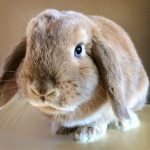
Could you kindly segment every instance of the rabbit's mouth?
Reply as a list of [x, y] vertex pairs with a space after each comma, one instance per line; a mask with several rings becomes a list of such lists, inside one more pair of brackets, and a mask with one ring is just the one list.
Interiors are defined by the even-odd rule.
[[[66, 111], [64, 112], [73, 111], [75, 110], [75, 107], [60, 107], [56, 105], [50, 104], [51, 105], [43, 106], [41, 107], [46, 108], [51, 108], [61, 111]], [[38, 105], [38, 107], [39, 107], [39, 106]]]
[[28, 102], [33, 106], [39, 108], [52, 108], [56, 110], [65, 111], [74, 111], [76, 107], [74, 106], [61, 106], [63, 105], [59, 106], [60, 105], [52, 103], [45, 101], [46, 102], [42, 102], [39, 98], [39, 100], [28, 99]]

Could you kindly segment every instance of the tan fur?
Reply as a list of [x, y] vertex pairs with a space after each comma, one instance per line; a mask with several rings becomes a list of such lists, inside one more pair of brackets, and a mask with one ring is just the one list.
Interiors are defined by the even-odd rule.
[[[25, 56], [21, 54], [21, 58], [18, 63], [15, 60], [15, 50], [12, 54], [9, 64], [17, 64], [14, 69], [12, 65], [8, 68], [4, 67], [5, 72], [10, 70], [17, 71], [17, 77], [16, 81], [18, 90], [27, 101], [37, 108], [52, 120], [58, 122], [63, 126], [70, 127], [79, 126], [79, 129], [75, 133], [75, 139], [78, 140], [84, 139], [86, 141], [91, 140], [95, 137], [97, 137], [106, 131], [108, 124], [112, 121], [124, 121], [124, 119], [132, 119], [129, 112], [137, 107], [144, 105], [149, 84], [148, 79], [142, 64], [133, 44], [127, 33], [118, 25], [112, 21], [103, 17], [95, 16], [87, 16], [78, 12], [68, 11], [46, 10], [31, 20], [28, 24], [26, 38], [24, 46], [19, 48]], [[82, 43], [85, 54], [80, 58], [74, 58], [74, 48], [80, 43]], [[1, 75], [1, 83], [5, 75], [5, 73]], [[23, 63], [21, 60], [24, 58]], [[22, 62], [22, 65], [18, 65]]]

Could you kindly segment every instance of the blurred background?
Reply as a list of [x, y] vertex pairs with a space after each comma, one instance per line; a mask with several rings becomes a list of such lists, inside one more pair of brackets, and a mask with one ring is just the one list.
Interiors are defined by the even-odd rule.
[[53, 8], [61, 10], [73, 10], [82, 12], [86, 14], [95, 15], [101, 15], [113, 20], [119, 24], [128, 32], [136, 47], [146, 69], [149, 76], [150, 76], [150, 51], [149, 53], [150, 47], [150, 0], [23, 0], [25, 1], [17, 0], [0, 0], [0, 65], [5, 58], [10, 50], [12, 49], [16, 42], [20, 40], [25, 34], [26, 27], [29, 20], [38, 13], [48, 8]]

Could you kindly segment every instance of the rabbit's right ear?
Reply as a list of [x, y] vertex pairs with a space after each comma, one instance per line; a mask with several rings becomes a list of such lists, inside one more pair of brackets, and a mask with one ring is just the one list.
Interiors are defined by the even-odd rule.
[[4, 105], [16, 94], [17, 90], [16, 76], [16, 72], [24, 57], [25, 57], [26, 49], [26, 37], [24, 37], [16, 46], [13, 50], [8, 56], [5, 60], [2, 66], [0, 73], [0, 107], [2, 107]]
[[120, 49], [123, 48], [118, 46], [117, 48], [117, 45], [121, 44], [118, 42], [121, 42], [113, 39], [116, 39], [112, 37], [117, 37], [118, 39], [123, 38], [125, 42], [127, 38], [123, 37], [122, 36], [122, 29], [118, 30], [119, 27], [116, 24], [114, 27], [114, 24], [107, 20], [100, 17], [95, 17], [89, 16], [96, 25], [97, 26], [94, 26], [92, 34], [93, 34], [92, 41], [93, 45], [92, 50], [92, 54], [91, 56], [96, 64], [104, 86], [109, 94], [114, 112], [119, 120], [121, 121], [124, 119], [129, 119], [129, 115], [127, 110], [126, 99], [125, 101], [124, 79], [124, 75], [121, 67], [122, 67], [118, 58], [119, 56], [119, 52], [117, 49], [119, 47]]

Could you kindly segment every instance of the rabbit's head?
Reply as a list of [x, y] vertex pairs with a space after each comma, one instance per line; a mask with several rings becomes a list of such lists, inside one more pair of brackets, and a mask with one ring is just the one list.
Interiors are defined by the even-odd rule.
[[[27, 29], [26, 36], [6, 60], [2, 70], [0, 87], [1, 89], [1, 106], [5, 104], [18, 90], [23, 97], [27, 99], [33, 106], [40, 107], [51, 107], [59, 111], [66, 111], [75, 110], [80, 105], [90, 100], [97, 86], [102, 83], [107, 90], [111, 97], [114, 110], [118, 116], [126, 116], [127, 114], [122, 93], [119, 85], [122, 75], [119, 69], [109, 44], [101, 34], [99, 26], [91, 17], [72, 11], [60, 12], [56, 10], [46, 10], [31, 20], [28, 25]], [[14, 90], [10, 96], [6, 96], [4, 88], [8, 86], [13, 86]], [[14, 82], [7, 82], [13, 78], [14, 78]]]
[[32, 19], [27, 28], [27, 44], [26, 55], [24, 59], [24, 62], [19, 72], [18, 77], [18, 83], [20, 91], [27, 97], [30, 103], [35, 106], [39, 107], [46, 106], [50, 106], [59, 109], [68, 110], [76, 108], [77, 106], [85, 101], [89, 100], [95, 88], [98, 83], [98, 76], [97, 69], [93, 61], [88, 54], [91, 48], [91, 36], [92, 34], [88, 24], [85, 21], [86, 17], [72, 12], [64, 13], [59, 12], [50, 10], [43, 13]]

